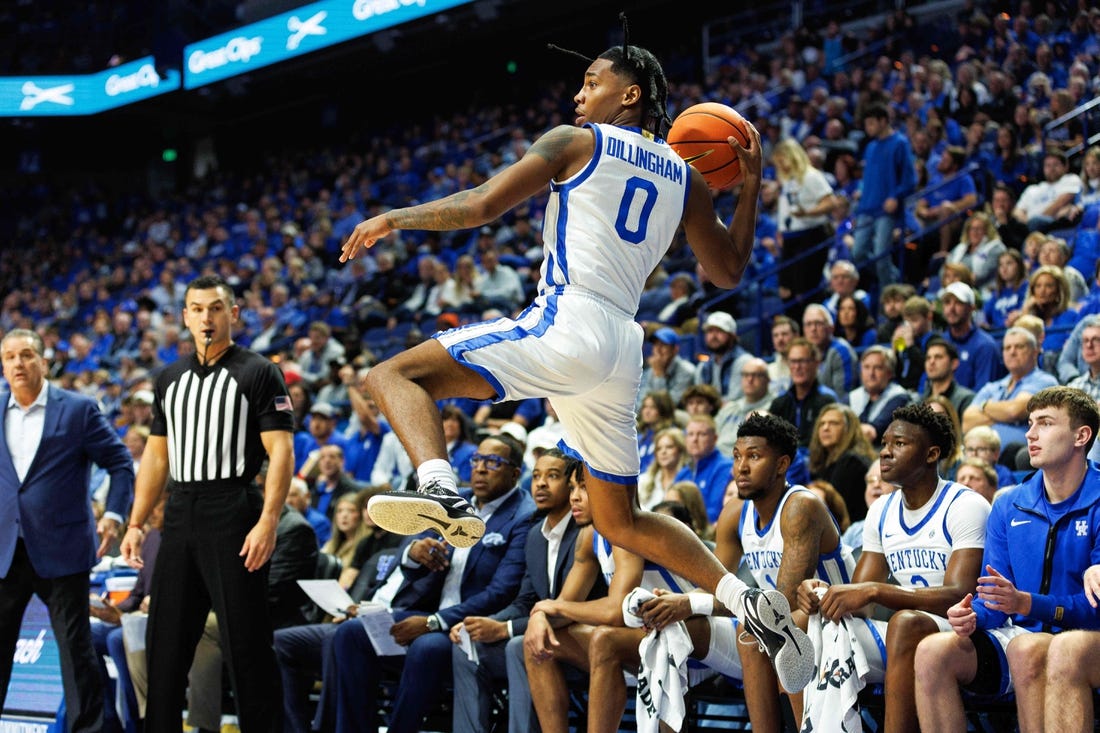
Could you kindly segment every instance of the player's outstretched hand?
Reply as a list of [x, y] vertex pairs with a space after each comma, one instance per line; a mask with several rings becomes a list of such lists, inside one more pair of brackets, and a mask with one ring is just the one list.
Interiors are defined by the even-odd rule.
[[370, 248], [379, 240], [393, 231], [385, 216], [381, 215], [365, 220], [357, 225], [342, 248], [340, 260], [343, 263], [355, 258], [362, 248]]

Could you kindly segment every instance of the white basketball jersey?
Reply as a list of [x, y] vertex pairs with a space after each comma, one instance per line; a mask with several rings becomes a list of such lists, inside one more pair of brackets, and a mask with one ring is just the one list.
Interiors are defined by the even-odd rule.
[[884, 555], [894, 579], [903, 587], [928, 587], [941, 586], [951, 553], [958, 549], [984, 548], [986, 523], [990, 510], [990, 503], [977, 493], [962, 485], [941, 479], [935, 492], [925, 505], [915, 510], [906, 509], [902, 491], [898, 490], [878, 498], [869, 508], [864, 527], [864, 552], [876, 552]]
[[[804, 487], [797, 485], [789, 488], [780, 499], [771, 522], [762, 528], [758, 526], [758, 515], [753, 501], [747, 501], [743, 504], [739, 522], [739, 535], [743, 549], [742, 562], [749, 570], [761, 589], [775, 589], [784, 546], [780, 525], [780, 520], [786, 501], [795, 492], [813, 493]], [[856, 564], [849, 548], [838, 542], [838, 546], [832, 552], [820, 555], [815, 577], [831, 584], [849, 583]]]
[[644, 284], [667, 250], [683, 217], [691, 175], [685, 162], [664, 142], [638, 129], [602, 124], [587, 124], [595, 135], [595, 152], [585, 168], [563, 182], [552, 181], [543, 226], [545, 256], [541, 271], [540, 293], [572, 285], [602, 296], [631, 316], [635, 315]]
[[[640, 587], [651, 591], [655, 588], [659, 588], [673, 592], [682, 593], [690, 592], [696, 587], [689, 581], [656, 564], [646, 560]], [[597, 532], [593, 531], [593, 547], [606, 583], [610, 586], [615, 570], [615, 565], [611, 543]]]

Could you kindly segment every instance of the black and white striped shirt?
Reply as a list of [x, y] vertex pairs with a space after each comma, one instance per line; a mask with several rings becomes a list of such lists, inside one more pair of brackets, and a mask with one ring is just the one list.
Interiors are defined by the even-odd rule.
[[194, 355], [167, 366], [157, 378], [151, 434], [167, 437], [170, 477], [176, 484], [231, 484], [250, 483], [259, 472], [266, 454], [260, 436], [262, 432], [277, 430], [293, 431], [293, 409], [281, 372], [273, 363], [257, 353], [233, 344], [222, 358], [210, 366], [203, 366]]

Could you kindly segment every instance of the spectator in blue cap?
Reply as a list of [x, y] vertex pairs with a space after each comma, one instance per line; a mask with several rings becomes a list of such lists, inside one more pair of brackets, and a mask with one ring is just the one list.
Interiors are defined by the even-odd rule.
[[643, 396], [654, 391], [668, 391], [674, 405], [679, 403], [684, 391], [694, 382], [695, 365], [679, 355], [680, 336], [673, 328], [664, 327], [656, 330], [650, 338], [651, 351], [642, 374], [636, 405], [640, 407]]

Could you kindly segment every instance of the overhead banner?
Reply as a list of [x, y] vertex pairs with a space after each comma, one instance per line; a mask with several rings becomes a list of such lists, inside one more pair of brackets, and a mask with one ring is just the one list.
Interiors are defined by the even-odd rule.
[[473, 0], [323, 0], [186, 46], [184, 50], [183, 88], [192, 89], [363, 36], [418, 18], [471, 2]]
[[164, 79], [157, 73], [152, 55], [93, 74], [57, 76], [0, 77], [0, 116], [10, 117], [29, 116], [90, 115], [174, 91], [181, 87], [181, 74], [174, 70], [167, 71]]
[[160, 77], [150, 56], [93, 74], [0, 77], [0, 117], [91, 115], [184, 88], [193, 89], [398, 25], [402, 23], [469, 3], [474, 0], [323, 0], [185, 46], [181, 73], [173, 68]]

